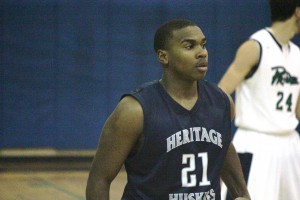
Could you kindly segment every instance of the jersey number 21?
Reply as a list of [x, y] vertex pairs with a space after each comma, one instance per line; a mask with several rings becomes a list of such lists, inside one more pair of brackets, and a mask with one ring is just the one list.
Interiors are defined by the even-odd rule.
[[184, 167], [182, 170], [181, 174], [182, 182], [182, 187], [195, 187], [197, 184], [197, 178], [196, 174], [194, 174], [196, 168], [195, 159], [202, 159], [202, 170], [203, 168], [202, 175], [202, 180], [200, 180], [199, 185], [200, 186], [205, 186], [210, 185], [210, 182], [207, 177], [208, 158], [207, 153], [198, 153], [197, 155], [191, 154], [183, 154], [182, 159], [182, 164], [188, 164], [188, 167]]

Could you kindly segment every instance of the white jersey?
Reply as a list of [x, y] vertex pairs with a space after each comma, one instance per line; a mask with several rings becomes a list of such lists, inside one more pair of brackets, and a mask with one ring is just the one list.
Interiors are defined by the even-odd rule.
[[300, 90], [300, 48], [290, 41], [288, 46], [285, 50], [281, 46], [267, 29], [262, 29], [251, 36], [250, 38], [259, 42], [261, 47], [261, 54], [260, 61], [256, 70], [252, 76], [246, 79], [240, 84], [236, 90], [236, 114], [235, 123], [237, 127], [272, 134], [283, 134], [294, 131], [298, 125], [298, 121], [295, 114], [296, 105]]

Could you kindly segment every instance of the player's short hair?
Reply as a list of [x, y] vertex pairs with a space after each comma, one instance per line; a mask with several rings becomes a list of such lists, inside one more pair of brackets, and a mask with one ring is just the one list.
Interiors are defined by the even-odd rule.
[[167, 43], [170, 38], [172, 38], [173, 34], [172, 32], [189, 26], [197, 26], [197, 24], [191, 21], [183, 19], [176, 19], [169, 21], [161, 25], [157, 30], [154, 37], [154, 49], [156, 53], [159, 49], [166, 49], [167, 47]]
[[300, 6], [300, 0], [269, 0], [271, 15], [271, 21], [273, 22], [280, 21], [284, 21], [290, 18], [294, 13], [297, 6]]

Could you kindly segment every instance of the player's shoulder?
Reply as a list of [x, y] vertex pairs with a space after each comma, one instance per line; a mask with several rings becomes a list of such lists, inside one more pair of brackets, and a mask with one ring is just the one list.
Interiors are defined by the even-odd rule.
[[121, 100], [122, 99], [127, 96], [132, 96], [137, 97], [148, 96], [155, 92], [156, 88], [157, 90], [157, 84], [158, 86], [159, 82], [158, 80], [154, 80], [156, 81], [146, 82], [144, 83], [136, 87], [136, 88], [129, 92], [125, 93], [121, 96]]
[[216, 83], [210, 82], [206, 80], [201, 80], [203, 81], [199, 81], [199, 84], [204, 86], [202, 87], [204, 87], [206, 92], [209, 93], [210, 93], [217, 97], [222, 98], [228, 99], [228, 97], [226, 93], [219, 87], [218, 86]]
[[159, 96], [159, 81], [157, 80], [153, 81], [144, 83], [136, 87], [136, 88], [129, 92], [125, 93], [121, 96], [121, 100], [122, 102], [124, 98], [128, 98], [136, 103], [140, 104], [140, 105], [146, 114], [149, 111], [151, 111], [151, 107], [153, 107], [157, 101], [157, 99]]
[[138, 101], [132, 96], [128, 95], [121, 99], [118, 105], [121, 108], [127, 110], [133, 110], [137, 109], [136, 110], [140, 109], [140, 105]]
[[147, 91], [152, 90], [159, 84], [159, 81], [157, 80], [152, 81], [146, 82], [140, 85], [133, 90], [132, 93], [136, 93], [143, 92]]
[[258, 39], [272, 36], [270, 34], [270, 33], [267, 28], [262, 28], [264, 29], [261, 29], [257, 31], [250, 35], [250, 39]]
[[206, 91], [206, 95], [207, 95], [209, 99], [208, 100], [215, 103], [213, 104], [222, 109], [224, 109], [231, 113], [231, 120], [233, 117], [235, 112], [234, 111], [234, 104], [232, 99], [231, 96], [226, 93], [216, 84], [211, 82], [206, 81], [202, 81], [199, 83], [203, 84]]

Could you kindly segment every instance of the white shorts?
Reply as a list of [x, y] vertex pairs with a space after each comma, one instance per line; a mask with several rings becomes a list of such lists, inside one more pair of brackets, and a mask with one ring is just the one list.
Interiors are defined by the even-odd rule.
[[[258, 132], [240, 129], [238, 129], [233, 139], [233, 143], [238, 153], [242, 155], [244, 153], [252, 155], [252, 160], [248, 164], [250, 163], [249, 168], [249, 174], [247, 182], [247, 186], [252, 200], [300, 200], [300, 139], [299, 135], [296, 131], [282, 136], [266, 134]], [[222, 199], [226, 199], [224, 197], [224, 187], [222, 187]]]

